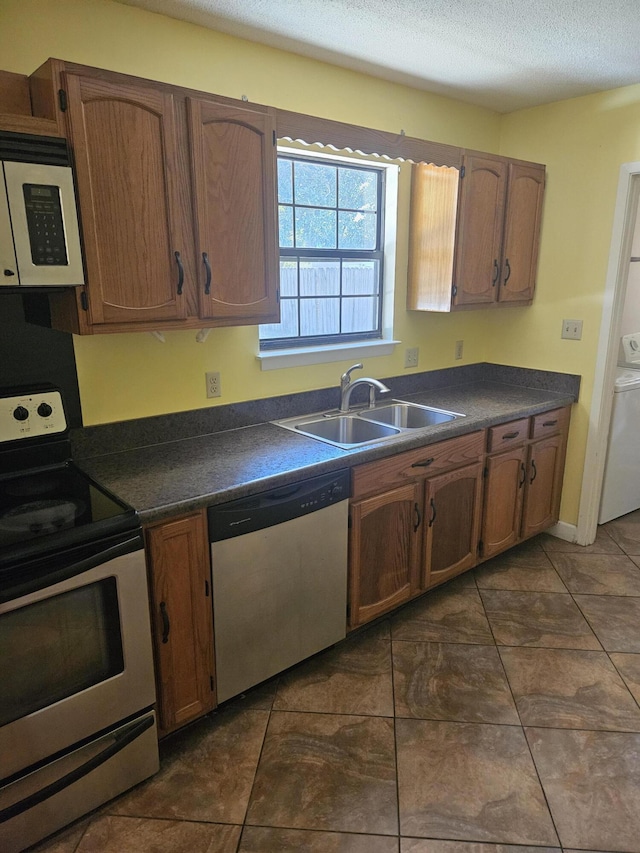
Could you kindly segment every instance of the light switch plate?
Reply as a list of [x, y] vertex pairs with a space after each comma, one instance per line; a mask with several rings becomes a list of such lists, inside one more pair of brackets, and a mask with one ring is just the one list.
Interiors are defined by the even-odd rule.
[[562, 332], [561, 338], [565, 339], [580, 340], [582, 337], [582, 333], [583, 321], [574, 319], [563, 319]]

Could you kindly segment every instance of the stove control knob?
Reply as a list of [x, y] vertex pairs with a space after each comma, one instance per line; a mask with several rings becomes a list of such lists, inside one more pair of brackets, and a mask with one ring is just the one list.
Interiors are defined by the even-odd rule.
[[29, 412], [26, 408], [22, 406], [18, 406], [13, 412], [14, 418], [18, 421], [23, 421], [27, 420], [29, 416]]
[[44, 402], [37, 407], [37, 412], [41, 417], [45, 418], [49, 417], [52, 413], [52, 407], [48, 403]]

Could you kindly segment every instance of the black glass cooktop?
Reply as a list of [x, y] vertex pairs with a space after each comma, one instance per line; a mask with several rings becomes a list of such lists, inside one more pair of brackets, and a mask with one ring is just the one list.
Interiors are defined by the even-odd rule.
[[70, 462], [59, 465], [26, 471], [0, 478], [0, 562], [17, 549], [32, 552], [63, 548], [76, 543], [93, 539], [138, 526], [139, 522], [134, 511], [87, 476]]

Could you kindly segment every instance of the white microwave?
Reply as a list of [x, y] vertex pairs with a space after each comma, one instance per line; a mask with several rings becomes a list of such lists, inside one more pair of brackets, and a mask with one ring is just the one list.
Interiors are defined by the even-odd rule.
[[0, 286], [75, 286], [84, 284], [83, 267], [73, 177], [65, 140], [46, 137], [25, 136], [20, 134], [0, 133]]

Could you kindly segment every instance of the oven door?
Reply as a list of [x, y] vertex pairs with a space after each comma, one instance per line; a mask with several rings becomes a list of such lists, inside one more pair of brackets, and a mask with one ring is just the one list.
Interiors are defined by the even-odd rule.
[[3, 582], [0, 627], [0, 780], [21, 772], [151, 707], [155, 698], [146, 573], [141, 534], [136, 531], [114, 544], [84, 546], [61, 556], [50, 557], [46, 565], [15, 578], [15, 599]]

